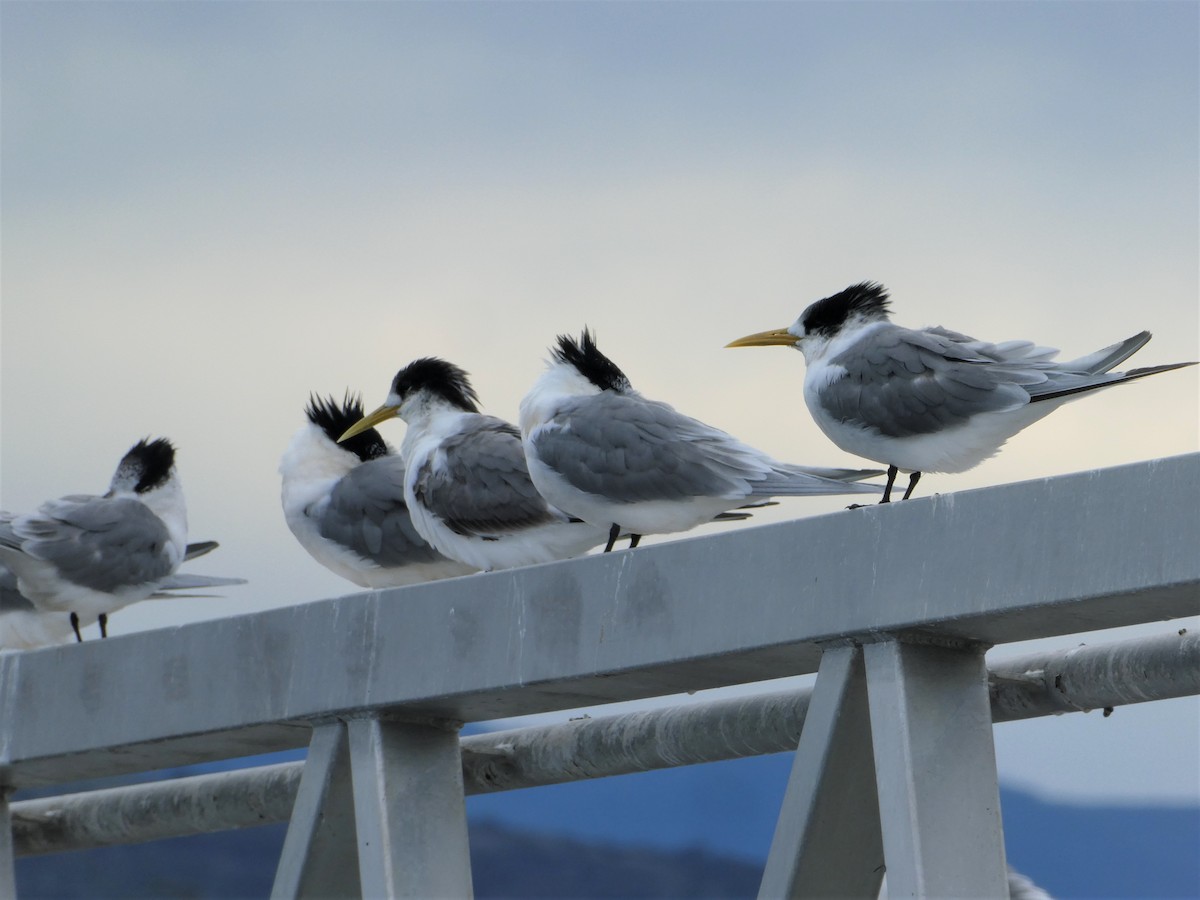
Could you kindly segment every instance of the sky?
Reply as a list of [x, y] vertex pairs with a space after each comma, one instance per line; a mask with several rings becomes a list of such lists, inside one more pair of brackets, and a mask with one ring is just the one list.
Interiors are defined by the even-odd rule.
[[[637, 387], [786, 460], [823, 465], [863, 465], [825, 440], [802, 407], [803, 358], [785, 350], [723, 350], [734, 337], [791, 323], [807, 303], [868, 278], [888, 286], [901, 325], [942, 325], [992, 340], [1031, 338], [1076, 357], [1147, 328], [1156, 334], [1134, 365], [1200, 359], [1200, 7], [1193, 3], [85, 3], [4, 1], [0, 15], [0, 507], [21, 512], [62, 493], [103, 492], [122, 453], [146, 434], [175, 441], [193, 539], [218, 539], [223, 547], [187, 570], [250, 579], [220, 599], [144, 603], [113, 617], [116, 634], [344, 595], [357, 589], [314, 563], [288, 533], [280, 511], [277, 466], [311, 392], [362, 391], [368, 410], [382, 402], [394, 372], [416, 356], [443, 355], [471, 372], [486, 411], [513, 420], [556, 335], [588, 327]], [[1049, 798], [1200, 803], [1200, 702], [1194, 698], [996, 728], [1001, 779]], [[1166, 374], [1067, 406], [1012, 440], [998, 457], [963, 475], [926, 476], [919, 492], [963, 490], [1196, 451], [1200, 446], [1196, 369]], [[1040, 642], [1047, 649], [1200, 626], [1192, 620]], [[836, 510], [840, 498], [784, 502], [755, 524]], [[380, 429], [398, 447], [402, 422]]]

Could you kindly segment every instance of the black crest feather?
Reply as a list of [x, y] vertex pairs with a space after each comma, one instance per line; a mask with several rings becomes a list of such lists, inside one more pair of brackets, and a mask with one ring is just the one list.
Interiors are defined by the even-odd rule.
[[887, 319], [890, 315], [888, 291], [879, 282], [859, 282], [838, 293], [812, 303], [802, 314], [801, 319], [806, 334], [823, 334], [827, 336], [836, 333], [846, 321], [855, 316], [870, 318]]
[[169, 440], [160, 438], [152, 440], [146, 438], [141, 440], [126, 453], [118, 467], [118, 473], [136, 474], [138, 478], [134, 488], [135, 493], [145, 493], [165, 483], [168, 479], [174, 464], [175, 448]]
[[632, 386], [628, 378], [616, 364], [599, 350], [589, 329], [585, 327], [578, 342], [568, 335], [560, 335], [557, 339], [557, 347], [552, 350], [553, 358], [560, 362], [571, 365], [593, 384], [602, 390], [609, 390], [620, 393], [630, 390]]
[[467, 373], [458, 366], [436, 357], [426, 357], [415, 360], [398, 372], [393, 381], [392, 392], [402, 399], [423, 388], [441, 397], [451, 404], [465, 411], [478, 412], [478, 397], [471, 385]]
[[[364, 412], [360, 395], [347, 391], [343, 400], [340, 404], [331, 396], [324, 398], [311, 394], [305, 412], [310, 422], [320, 428], [332, 442], [337, 443], [341, 435], [363, 417]], [[376, 429], [370, 428], [341, 443], [341, 447], [353, 453], [363, 462], [379, 457], [388, 455], [387, 445]]]

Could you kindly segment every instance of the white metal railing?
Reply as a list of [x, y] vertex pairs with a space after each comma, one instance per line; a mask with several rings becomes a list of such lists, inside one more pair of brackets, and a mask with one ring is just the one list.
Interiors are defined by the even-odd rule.
[[[460, 738], [464, 791], [467, 796], [535, 787], [790, 751], [797, 747], [812, 695], [812, 689], [754, 694], [716, 701], [599, 717], [582, 717], [558, 724], [494, 732]], [[14, 850], [17, 857], [151, 841], [284, 822], [290, 817], [305, 763], [297, 761], [22, 801], [12, 805]], [[1200, 633], [1172, 632], [1167, 635], [1006, 659], [988, 669], [993, 723], [1099, 709], [1200, 694]]]
[[[304, 766], [223, 775], [213, 827], [236, 827], [237, 807], [266, 797], [291, 822], [276, 878], [275, 897], [347, 894], [345, 873], [357, 857], [362, 896], [468, 896], [471, 890], [463, 797], [466, 792], [652, 768], [664, 760], [703, 761], [727, 744], [798, 749], [762, 886], [762, 897], [877, 893], [885, 860], [891, 892], [924, 896], [1003, 896], [1008, 890], [991, 733], [992, 721], [1197, 692], [1197, 640], [1180, 635], [999, 664], [988, 677], [983, 651], [992, 644], [1200, 614], [1200, 453], [1126, 467], [899, 503], [561, 563], [381, 592], [63, 648], [0, 656], [0, 783], [8, 790], [310, 745]], [[8, 819], [16, 816], [17, 848], [26, 853], [197, 825], [187, 814], [170, 823], [156, 810], [160, 791], [189, 792], [184, 782], [124, 789], [119, 794], [0, 804], [0, 896], [13, 891]], [[770, 697], [657, 714], [599, 718], [553, 728], [458, 739], [460, 723], [750, 682], [816, 671], [812, 696]], [[148, 820], [132, 829], [123, 795], [149, 802]], [[80, 826], [80, 803], [106, 823], [90, 833]], [[44, 824], [57, 802], [58, 838]]]

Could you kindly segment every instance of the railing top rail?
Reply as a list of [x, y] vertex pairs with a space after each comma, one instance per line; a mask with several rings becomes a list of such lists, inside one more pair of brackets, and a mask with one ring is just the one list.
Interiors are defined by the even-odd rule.
[[903, 631], [993, 644], [1200, 614], [1200, 453], [845, 512], [565, 562], [347, 597], [43, 651], [0, 655], [0, 782], [18, 786], [101, 776], [300, 746], [307, 741], [309, 720], [394, 706], [409, 715], [475, 721], [742, 683], [815, 671], [821, 642]]

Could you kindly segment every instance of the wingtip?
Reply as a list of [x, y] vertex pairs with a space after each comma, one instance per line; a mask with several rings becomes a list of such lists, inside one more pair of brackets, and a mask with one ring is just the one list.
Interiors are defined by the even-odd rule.
[[1128, 370], [1125, 374], [1127, 380], [1193, 366], [1200, 364], [1200, 360], [1184, 362], [1139, 368]]
[[218, 548], [220, 543], [212, 539], [211, 541], [203, 541], [186, 544], [184, 560], [189, 561], [204, 555]]

